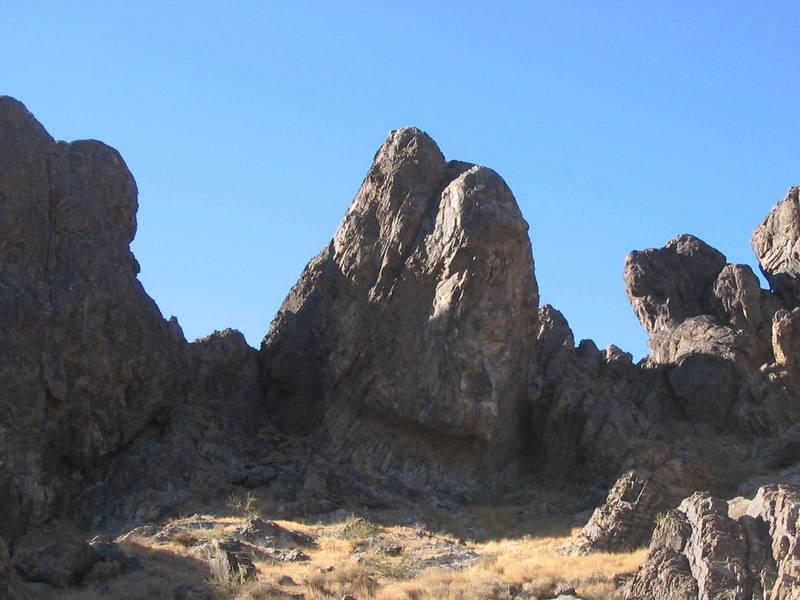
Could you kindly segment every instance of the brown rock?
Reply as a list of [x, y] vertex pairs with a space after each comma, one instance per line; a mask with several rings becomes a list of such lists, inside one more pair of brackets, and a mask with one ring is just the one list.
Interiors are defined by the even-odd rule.
[[677, 510], [670, 511], [660, 523], [653, 536], [648, 558], [625, 589], [625, 600], [642, 600], [646, 598], [739, 599], [787, 600], [797, 597], [800, 568], [800, 549], [797, 526], [800, 515], [800, 491], [782, 486], [765, 486], [760, 489], [738, 520], [730, 518], [728, 503], [704, 493], [696, 493], [683, 501]]
[[213, 578], [221, 582], [236, 581], [243, 583], [256, 577], [256, 569], [250, 557], [238, 545], [215, 540], [212, 544], [209, 553], [208, 564]]
[[446, 482], [476, 480], [476, 472], [483, 473], [482, 483], [507, 473], [514, 449], [520, 443], [516, 423], [525, 399], [527, 369], [531, 356], [538, 297], [526, 224], [508, 187], [496, 173], [484, 167], [445, 161], [434, 141], [418, 129], [394, 130], [381, 148], [332, 243], [312, 260], [282, 306], [260, 350], [265, 381], [272, 404], [289, 426], [308, 432], [321, 424], [326, 432], [324, 451], [356, 466], [359, 471], [442, 487]]
[[119, 153], [97, 141], [55, 142], [22, 104], [8, 97], [0, 97], [0, 195], [3, 199], [0, 230], [0, 333], [6, 349], [0, 356], [0, 386], [5, 390], [0, 405], [0, 452], [8, 480], [0, 493], [0, 534], [18, 534], [30, 520], [41, 520], [59, 508], [65, 497], [97, 476], [98, 465], [142, 431], [155, 412], [169, 404], [179, 392], [177, 373], [177, 348], [169, 327], [136, 278], [139, 267], [128, 246], [136, 231], [137, 188]]
[[623, 276], [628, 297], [641, 323], [650, 335], [679, 324], [690, 317], [710, 313], [710, 296], [715, 282], [726, 264], [725, 256], [699, 239], [688, 234], [684, 234], [667, 243], [663, 248], [631, 252], [627, 257]]
[[571, 553], [582, 554], [597, 552], [607, 552], [630, 551], [644, 544], [652, 532], [654, 516], [662, 505], [663, 491], [646, 470], [632, 470], [622, 475], [612, 487], [604, 504], [595, 510], [589, 521], [584, 527], [574, 545], [571, 549]]
[[796, 307], [800, 301], [800, 283], [798, 279], [800, 272], [800, 187], [791, 187], [784, 199], [775, 206], [754, 232], [751, 239], [751, 245], [759, 261], [762, 270], [776, 294], [790, 307]]

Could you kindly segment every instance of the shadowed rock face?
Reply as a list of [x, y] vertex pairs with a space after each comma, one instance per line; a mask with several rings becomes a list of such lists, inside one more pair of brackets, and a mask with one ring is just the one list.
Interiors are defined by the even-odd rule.
[[177, 321], [166, 322], [137, 279], [139, 266], [128, 247], [136, 231], [137, 192], [135, 182], [117, 151], [97, 141], [55, 142], [19, 101], [0, 96], [0, 339], [4, 340], [0, 360], [0, 531], [11, 543], [29, 522], [39, 522], [54, 515], [76, 517], [83, 525], [112, 526], [158, 516], [187, 497], [190, 481], [208, 487], [205, 469], [211, 465], [235, 463], [261, 399], [257, 355], [238, 332], [228, 330], [187, 345]]
[[[328, 448], [344, 455], [370, 448], [361, 458], [377, 472], [404, 472], [406, 479], [419, 481], [423, 472], [442, 458], [457, 470], [464, 456], [491, 460], [495, 467], [507, 461], [518, 439], [519, 419], [525, 400], [527, 366], [531, 358], [538, 296], [526, 224], [508, 187], [492, 169], [458, 162], [447, 163], [433, 140], [417, 128], [393, 131], [380, 150], [331, 244], [311, 261], [282, 306], [262, 346], [263, 377], [272, 404], [287, 424], [304, 433], [322, 427]], [[386, 428], [418, 433], [403, 451], [384, 436]]]
[[136, 185], [118, 152], [97, 141], [54, 142], [21, 103], [4, 96], [0, 100], [0, 333], [5, 349], [0, 355], [0, 454], [3, 458], [0, 491], [0, 534], [13, 534], [30, 518], [39, 518], [64, 501], [60, 489], [73, 489], [95, 476], [97, 464], [137, 436], [158, 409], [175, 402], [179, 390], [176, 367], [176, 346], [165, 321], [136, 278], [139, 266], [127, 247], [136, 232]]

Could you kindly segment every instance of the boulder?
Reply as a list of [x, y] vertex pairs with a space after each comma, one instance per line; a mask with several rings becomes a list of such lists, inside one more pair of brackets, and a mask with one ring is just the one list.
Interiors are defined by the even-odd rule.
[[87, 542], [79, 538], [64, 538], [48, 546], [28, 552], [17, 552], [13, 558], [14, 566], [23, 579], [29, 582], [48, 584], [60, 588], [65, 588], [76, 584], [82, 581], [102, 558]]
[[241, 545], [235, 542], [214, 540], [208, 552], [208, 563], [212, 579], [222, 582], [232, 582], [243, 583], [256, 577], [256, 569], [251, 558]]
[[566, 550], [572, 554], [587, 554], [597, 552], [613, 552], [630, 551], [643, 545], [652, 533], [656, 514], [664, 505], [664, 491], [648, 471], [641, 469], [629, 471], [623, 474], [609, 491], [605, 503], [596, 509], [576, 540]]
[[272, 521], [268, 521], [258, 518], [247, 518], [232, 534], [235, 539], [264, 547], [283, 548], [294, 548], [298, 546], [306, 547], [313, 546], [314, 542], [312, 538], [300, 532], [284, 528]]
[[800, 241], [800, 187], [791, 187], [784, 199], [777, 204], [752, 234], [751, 245], [772, 290], [790, 307], [796, 307], [800, 302]]
[[626, 284], [626, 292], [636, 314], [646, 331], [651, 335], [661, 330], [670, 328], [690, 318], [711, 312], [710, 301], [715, 282], [726, 264], [725, 256], [698, 238], [688, 234], [684, 234], [666, 243], [663, 248], [631, 252], [626, 259], [623, 276]]

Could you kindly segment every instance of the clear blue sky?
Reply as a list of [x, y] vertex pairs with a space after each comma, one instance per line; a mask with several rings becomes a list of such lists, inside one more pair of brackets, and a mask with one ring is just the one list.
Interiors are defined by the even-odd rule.
[[632, 249], [659, 246], [682, 232], [694, 233], [726, 254], [729, 261], [755, 264], [748, 244], [751, 232], [790, 185], [800, 183], [800, 56], [795, 29], [800, 10], [798, 2], [275, 2], [133, 1], [0, 2], [0, 92], [19, 98], [58, 139], [98, 138], [121, 150], [140, 187], [139, 233], [132, 247], [142, 265], [141, 280], [166, 317], [177, 314], [189, 339], [229, 326], [240, 329], [257, 346], [282, 300], [308, 260], [329, 241], [382, 140], [392, 128], [415, 125], [432, 134], [447, 157], [489, 165], [507, 180], [528, 220], [542, 299], [565, 312], [578, 338], [591, 337], [602, 347], [613, 342], [638, 356], [646, 354], [645, 337], [625, 297], [621, 273], [625, 255]]

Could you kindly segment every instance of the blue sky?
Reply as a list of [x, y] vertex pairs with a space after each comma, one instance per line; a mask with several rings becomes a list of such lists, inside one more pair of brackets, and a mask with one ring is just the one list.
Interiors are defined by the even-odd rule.
[[229, 326], [242, 330], [252, 345], [259, 343], [282, 300], [308, 260], [330, 240], [382, 140], [391, 129], [414, 125], [433, 135], [447, 157], [491, 166], [507, 180], [528, 220], [542, 299], [565, 312], [577, 338], [593, 338], [601, 348], [613, 342], [638, 357], [646, 353], [645, 337], [625, 297], [620, 271], [629, 250], [660, 246], [682, 232], [694, 233], [726, 254], [729, 261], [754, 264], [749, 235], [789, 186], [800, 183], [798, 164], [800, 61], [794, 30], [800, 8], [797, 2], [213, 2], [0, 2], [0, 92], [20, 99], [60, 139], [96, 138], [121, 150], [140, 187], [139, 233], [132, 246], [142, 266], [140, 278], [165, 315], [177, 315], [189, 339]]

